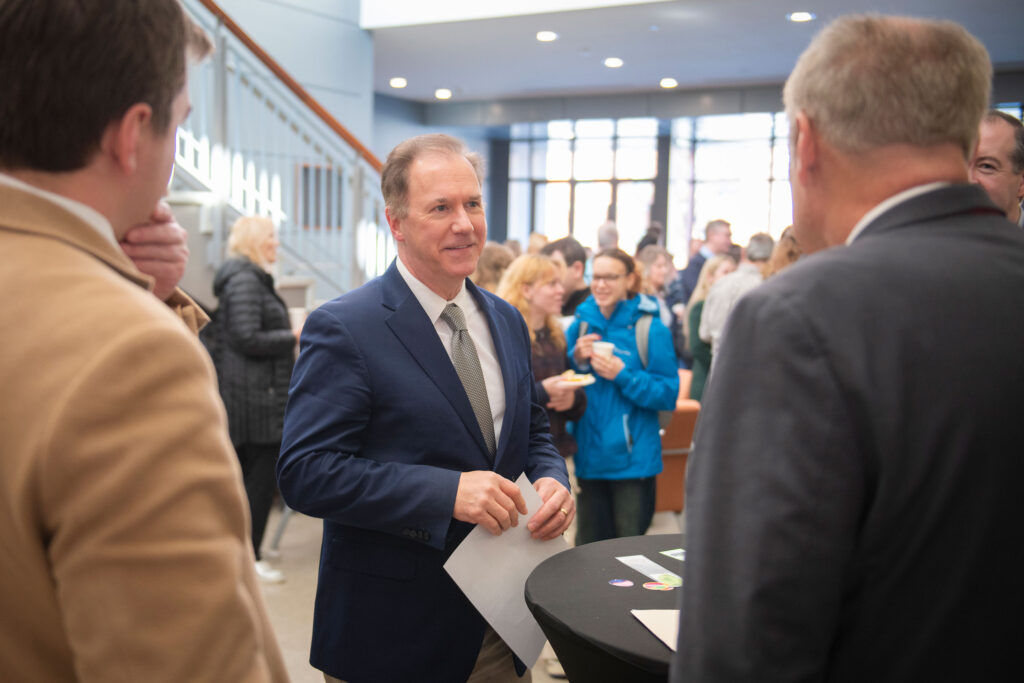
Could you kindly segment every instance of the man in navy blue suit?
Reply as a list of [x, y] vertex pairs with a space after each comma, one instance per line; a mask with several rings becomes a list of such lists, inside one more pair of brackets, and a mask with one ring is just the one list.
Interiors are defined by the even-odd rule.
[[[403, 142], [390, 153], [381, 174], [387, 218], [399, 256], [384, 275], [314, 311], [305, 324], [287, 408], [278, 474], [282, 494], [292, 508], [325, 520], [310, 662], [331, 681], [514, 681], [525, 669], [443, 570], [444, 561], [477, 523], [495, 535], [517, 524], [523, 514], [534, 538], [550, 541], [566, 530], [575, 513], [565, 465], [551, 441], [546, 413], [537, 400], [532, 379], [529, 332], [516, 309], [468, 281], [487, 237], [481, 193], [482, 165], [478, 157], [449, 135], [423, 135]], [[515, 481], [524, 471], [544, 501], [540, 509], [528, 511]]]

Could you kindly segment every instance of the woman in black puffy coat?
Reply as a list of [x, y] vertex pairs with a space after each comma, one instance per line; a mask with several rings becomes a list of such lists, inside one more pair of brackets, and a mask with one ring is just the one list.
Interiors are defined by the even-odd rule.
[[275, 488], [275, 464], [280, 448], [283, 418], [298, 335], [291, 329], [288, 309], [274, 289], [274, 279], [265, 268], [275, 262], [279, 243], [271, 220], [263, 217], [243, 217], [233, 225], [227, 245], [232, 258], [223, 263], [215, 276], [214, 293], [219, 300], [220, 347], [216, 358], [220, 390], [227, 413], [230, 436], [239, 457], [250, 507], [257, 573], [267, 582], [283, 581], [282, 573], [261, 561], [260, 549]]

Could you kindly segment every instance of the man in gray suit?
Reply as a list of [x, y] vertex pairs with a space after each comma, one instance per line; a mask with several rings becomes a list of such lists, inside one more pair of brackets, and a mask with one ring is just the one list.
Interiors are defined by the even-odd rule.
[[873, 681], [999, 680], [1018, 669], [1019, 616], [1024, 608], [1024, 419], [1024, 352], [1024, 234], [1012, 228], [980, 187], [968, 184], [967, 165], [988, 100], [991, 68], [984, 46], [956, 24], [891, 17], [845, 17], [826, 28], [802, 55], [785, 87], [784, 99], [791, 126], [791, 177], [796, 237], [809, 256], [742, 299], [735, 309], [705, 400], [687, 484], [687, 544], [678, 655], [672, 670], [673, 681]]

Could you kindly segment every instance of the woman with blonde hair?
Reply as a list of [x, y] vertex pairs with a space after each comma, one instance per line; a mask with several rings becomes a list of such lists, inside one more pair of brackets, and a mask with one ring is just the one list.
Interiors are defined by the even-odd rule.
[[232, 226], [228, 243], [230, 258], [220, 266], [214, 280], [214, 293], [219, 299], [217, 322], [221, 331], [215, 360], [221, 393], [227, 414], [230, 437], [239, 458], [250, 508], [252, 537], [258, 574], [265, 582], [281, 582], [284, 575], [261, 560], [260, 549], [275, 489], [275, 467], [282, 435], [283, 419], [294, 358], [297, 335], [292, 331], [287, 307], [275, 290], [273, 277], [266, 269], [276, 261], [279, 243], [273, 222], [266, 217], [242, 217]]
[[702, 340], [698, 334], [705, 300], [713, 284], [723, 276], [736, 270], [737, 264], [730, 255], [717, 255], [707, 260], [701, 269], [696, 286], [687, 307], [684, 323], [684, 333], [693, 356], [690, 398], [697, 401], [701, 399], [711, 365], [712, 352], [710, 344]]
[[525, 319], [530, 332], [533, 370], [539, 402], [547, 408], [550, 421], [550, 430], [556, 446], [564, 458], [576, 453], [576, 442], [566, 429], [566, 422], [580, 419], [586, 407], [586, 396], [582, 389], [566, 381], [561, 375], [567, 368], [566, 344], [565, 338], [558, 320], [564, 296], [561, 268], [550, 257], [539, 255], [520, 255], [506, 270], [497, 290], [496, 294], [518, 309]]
[[470, 278], [475, 285], [488, 291], [494, 292], [505, 270], [515, 257], [511, 249], [499, 243], [488, 241], [484, 246], [478, 259], [477, 266]]
[[774, 247], [771, 255], [763, 268], [763, 276], [767, 279], [796, 262], [804, 254], [794, 234], [792, 224], [784, 229]]

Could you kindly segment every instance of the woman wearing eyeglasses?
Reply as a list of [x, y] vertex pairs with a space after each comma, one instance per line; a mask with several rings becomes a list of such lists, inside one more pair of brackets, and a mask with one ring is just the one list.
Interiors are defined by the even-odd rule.
[[[634, 259], [620, 249], [607, 249], [594, 256], [590, 297], [579, 306], [567, 333], [570, 365], [579, 373], [593, 373], [597, 381], [586, 389], [588, 408], [574, 430], [579, 448], [574, 461], [578, 487], [576, 544], [645, 533], [653, 516], [655, 500], [655, 478], [662, 468], [658, 410], [674, 410], [679, 390], [679, 378], [670, 332], [658, 318], [658, 304], [651, 298], [638, 294], [640, 284]], [[637, 326], [648, 327], [646, 349], [638, 348]]]

